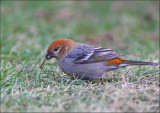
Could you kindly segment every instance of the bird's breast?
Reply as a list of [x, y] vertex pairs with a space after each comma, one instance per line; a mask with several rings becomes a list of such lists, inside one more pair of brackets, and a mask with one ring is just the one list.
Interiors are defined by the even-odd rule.
[[82, 64], [77, 64], [73, 63], [72, 59], [63, 59], [59, 61], [59, 65], [62, 71], [68, 75], [73, 76], [78, 76], [76, 77], [80, 78], [84, 77], [84, 80], [86, 77], [86, 79], [90, 78], [94, 79], [98, 79], [102, 77], [103, 73], [106, 73], [105, 68], [106, 64], [105, 66], [106, 62], [98, 62], [94, 63]]

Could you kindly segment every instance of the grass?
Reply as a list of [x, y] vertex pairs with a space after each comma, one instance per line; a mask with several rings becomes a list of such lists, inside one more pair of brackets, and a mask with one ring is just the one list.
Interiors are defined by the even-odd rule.
[[120, 53], [132, 54], [125, 59], [159, 62], [159, 10], [158, 1], [143, 1], [129, 2], [117, 1], [113, 2], [109, 1], [95, 1], [91, 2], [87, 1], [84, 2], [80, 1], [65, 1], [67, 2], [49, 1], [45, 2], [27, 1], [23, 2], [17, 1], [2, 1], [1, 4], [1, 75], [0, 79], [1, 95], [1, 112], [38, 112], [82, 112], [86, 111], [91, 112], [112, 112], [120, 111], [119, 112], [131, 111], [138, 112], [159, 112], [159, 66], [135, 66], [122, 68], [108, 73], [109, 76], [100, 81], [95, 80], [86, 82], [78, 79], [72, 78], [64, 74], [59, 68], [55, 59], [46, 62], [42, 71], [38, 68], [45, 56], [46, 50], [49, 44], [53, 41], [60, 38], [69, 38], [84, 43], [88, 43], [113, 49]]

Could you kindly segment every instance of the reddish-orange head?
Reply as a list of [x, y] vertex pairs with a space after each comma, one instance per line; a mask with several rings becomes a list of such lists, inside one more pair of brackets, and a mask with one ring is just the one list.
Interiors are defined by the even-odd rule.
[[63, 58], [63, 56], [71, 51], [73, 47], [78, 43], [70, 39], [59, 39], [57, 40], [56, 40], [50, 44], [47, 51], [46, 58], [49, 59], [53, 57], [57, 58], [60, 59], [58, 58]]

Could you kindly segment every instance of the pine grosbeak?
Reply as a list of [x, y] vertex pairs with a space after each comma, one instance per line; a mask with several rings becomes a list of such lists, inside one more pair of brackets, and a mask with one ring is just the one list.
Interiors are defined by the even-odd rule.
[[[126, 60], [119, 57], [126, 56], [126, 54], [120, 54], [113, 50], [107, 48], [97, 47], [90, 45], [79, 43], [74, 41], [70, 39], [59, 39], [57, 40], [56, 40], [49, 45], [46, 56], [46, 59], [50, 59], [53, 57], [55, 57], [57, 59], [59, 66], [62, 71], [68, 75], [73, 76], [75, 76], [81, 79], [87, 79], [85, 80], [92, 79], [100, 79], [107, 74], [107, 72], [112, 70], [131, 65], [157, 65], [156, 63], [148, 62], [136, 61]], [[41, 66], [44, 64], [45, 60], [44, 60], [43, 64]]]

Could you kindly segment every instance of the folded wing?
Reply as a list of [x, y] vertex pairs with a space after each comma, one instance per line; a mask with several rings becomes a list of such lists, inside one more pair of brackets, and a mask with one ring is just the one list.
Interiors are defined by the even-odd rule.
[[81, 64], [92, 63], [96, 62], [105, 61], [111, 59], [120, 57], [128, 55], [126, 54], [120, 54], [113, 50], [105, 48], [99, 47], [95, 47], [90, 45], [82, 44], [78, 44], [77, 46], [68, 56], [73, 58], [74, 59], [73, 62], [77, 64]]

